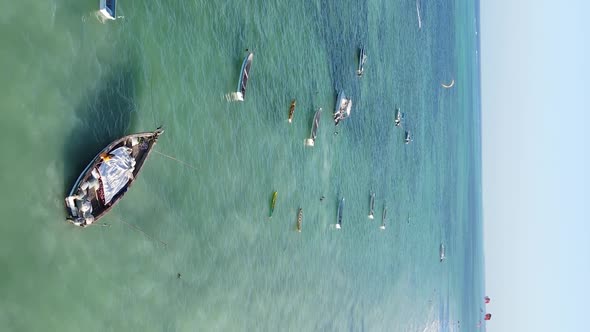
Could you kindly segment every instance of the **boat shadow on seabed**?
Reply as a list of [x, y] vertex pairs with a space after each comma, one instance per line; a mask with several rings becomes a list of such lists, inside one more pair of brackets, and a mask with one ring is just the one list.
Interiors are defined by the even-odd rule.
[[90, 92], [82, 101], [75, 111], [78, 122], [77, 126], [73, 127], [64, 144], [63, 156], [64, 164], [64, 189], [63, 196], [66, 196], [80, 173], [93, 158], [106, 146], [114, 140], [127, 134], [134, 121], [136, 114], [135, 110], [136, 82], [137, 72], [132, 70], [132, 66], [122, 66], [114, 69], [112, 74], [106, 78], [95, 93]]

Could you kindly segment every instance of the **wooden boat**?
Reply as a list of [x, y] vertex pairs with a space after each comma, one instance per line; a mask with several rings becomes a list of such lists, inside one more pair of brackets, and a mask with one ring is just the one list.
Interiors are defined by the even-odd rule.
[[67, 220], [76, 225], [84, 227], [89, 225], [98, 220], [111, 210], [123, 197], [137, 177], [163, 130], [159, 128], [152, 132], [145, 132], [125, 136], [114, 141], [102, 150], [88, 165], [80, 175], [65, 200], [66, 209], [68, 215]]
[[344, 204], [345, 199], [343, 198], [342, 198], [339, 204], [338, 210], [337, 217], [336, 229], [341, 229], [342, 215]]
[[412, 140], [410, 131], [405, 131], [405, 138], [404, 140], [405, 144], [409, 144]]
[[296, 105], [296, 101], [297, 100], [293, 99], [290, 106], [289, 113], [288, 122], [291, 123], [292, 123], [293, 118]]
[[364, 65], [367, 59], [367, 56], [364, 48], [360, 48], [359, 55], [359, 59], [358, 61], [359, 63], [357, 71], [357, 75], [360, 77], [363, 75], [364, 71]]
[[398, 108], [396, 108], [395, 111], [395, 118], [394, 123], [396, 127], [397, 127], [401, 126], [402, 118], [403, 118], [403, 114], [402, 114], [400, 109]]
[[368, 216], [369, 219], [374, 219], [374, 208], [375, 198], [375, 194], [373, 191], [370, 196], [370, 212]]
[[380, 229], [384, 230], [386, 225], [387, 208], [388, 207], [384, 207], [382, 218], [382, 226], [381, 224]]
[[254, 54], [251, 51], [245, 58], [242, 65], [240, 72], [240, 78], [238, 84], [236, 95], [236, 100], [240, 101], [244, 101], [246, 93], [246, 89], [249, 78], [249, 74]]
[[349, 117], [350, 115], [351, 110], [352, 106], [352, 102], [350, 98], [346, 97], [346, 96], [343, 91], [341, 91], [338, 96], [334, 113], [334, 120], [336, 127], [339, 123], [339, 122]]
[[297, 220], [297, 231], [300, 232], [301, 232], [302, 228], [302, 224], [303, 212], [302, 208], [299, 208]]
[[99, 5], [99, 11], [100, 15], [109, 20], [115, 20], [116, 18], [116, 0], [100, 0]]
[[419, 30], [421, 29], [422, 25], [421, 15], [420, 10], [420, 0], [416, 0], [416, 9], [417, 13], [418, 25]]
[[312, 127], [311, 131], [310, 138], [306, 139], [305, 141], [305, 145], [313, 147], [315, 143], [315, 141], [317, 137], [317, 131], [318, 129], [321, 116], [322, 108], [319, 108], [316, 112], [313, 119]]
[[274, 211], [276, 204], [277, 197], [279, 192], [275, 191], [272, 196], [271, 203], [271, 207], [270, 211], [269, 218], [272, 218], [272, 215]]

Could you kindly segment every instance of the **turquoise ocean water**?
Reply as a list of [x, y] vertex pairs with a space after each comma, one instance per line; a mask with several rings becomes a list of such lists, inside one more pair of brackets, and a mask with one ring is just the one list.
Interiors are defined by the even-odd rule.
[[[49, 0], [24, 0], [5, 4], [0, 12], [1, 129], [2, 135], [0, 222], [0, 325], [2, 331], [448, 331], [472, 330], [479, 319], [483, 288], [479, 51], [479, 6], [476, 1], [420, 1], [422, 26], [419, 30], [415, 1], [118, 1], [118, 20], [101, 24], [94, 14], [99, 1]], [[152, 130], [162, 124], [166, 130], [155, 150], [185, 162], [189, 167], [154, 152], [123, 201], [101, 221], [111, 226], [80, 229], [66, 223], [63, 199], [78, 175], [95, 154], [115, 138], [129, 133]], [[246, 100], [242, 103], [228, 101], [226, 95], [235, 90], [246, 47], [255, 52]], [[331, 118], [337, 91], [342, 89], [353, 98], [352, 116], [335, 129]], [[316, 108], [324, 108], [315, 148], [303, 146]], [[393, 127], [394, 106], [406, 113], [404, 128], [412, 131], [415, 141], [403, 145], [403, 129]], [[366, 47], [368, 59], [362, 79], [355, 75], [359, 46]], [[335, 230], [338, 199], [346, 197], [341, 231]], [[370, 190], [376, 191], [376, 220], [367, 219]], [[298, 207], [304, 210], [303, 232], [295, 232]], [[298, 100], [293, 123], [286, 122], [291, 99]], [[268, 218], [272, 191], [279, 191], [273, 218]], [[386, 231], [379, 230], [383, 207], [388, 207]], [[439, 263], [439, 243], [446, 244], [447, 261]], [[456, 85], [450, 89], [440, 87], [454, 78]]]

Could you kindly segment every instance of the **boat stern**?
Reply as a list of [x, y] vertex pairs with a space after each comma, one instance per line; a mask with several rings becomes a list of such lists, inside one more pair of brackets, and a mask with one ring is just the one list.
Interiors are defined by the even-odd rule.
[[115, 20], [116, 18], [116, 0], [100, 0], [99, 3], [99, 13], [106, 19], [111, 20]]
[[65, 198], [65, 205], [68, 215], [65, 219], [70, 220], [76, 219], [79, 215], [78, 214], [78, 210], [75, 204], [75, 201], [73, 196], [69, 196]]

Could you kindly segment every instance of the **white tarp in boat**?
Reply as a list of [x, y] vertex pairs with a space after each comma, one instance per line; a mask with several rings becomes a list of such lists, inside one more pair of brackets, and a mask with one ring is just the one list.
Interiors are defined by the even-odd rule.
[[135, 160], [131, 155], [131, 149], [127, 147], [123, 146], [112, 151], [108, 160], [103, 161], [99, 167], [99, 171], [102, 183], [104, 194], [105, 204], [108, 204], [117, 193], [123, 189], [132, 178], [135, 165]]

